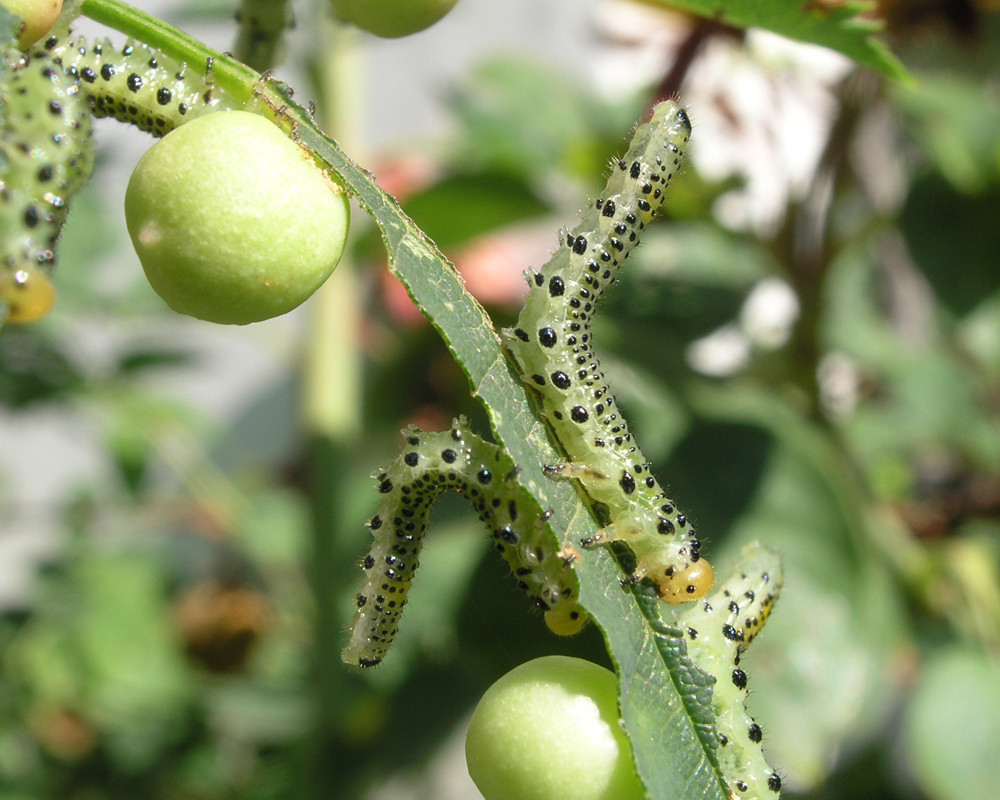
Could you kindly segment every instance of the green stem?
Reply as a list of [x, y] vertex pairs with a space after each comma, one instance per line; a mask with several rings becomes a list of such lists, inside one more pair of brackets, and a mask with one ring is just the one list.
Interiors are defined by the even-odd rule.
[[204, 68], [210, 63], [215, 83], [237, 100], [245, 102], [253, 95], [254, 88], [261, 77], [259, 73], [231, 57], [215, 50], [161, 20], [118, 0], [83, 0], [81, 8], [83, 15], [158, 49], [164, 53], [181, 61]]
[[[362, 405], [361, 346], [357, 336], [360, 329], [361, 288], [357, 265], [352, 263], [349, 249], [332, 277], [315, 295], [311, 323], [311, 334], [304, 364], [304, 423], [315, 434], [338, 440], [358, 438], [363, 426], [361, 410]], [[356, 142], [359, 112], [362, 105], [357, 90], [360, 60], [357, 31], [326, 18], [319, 22], [324, 42], [317, 69], [321, 99], [320, 105], [324, 127], [335, 132], [341, 142]]]
[[[356, 463], [363, 427], [362, 347], [359, 338], [362, 292], [359, 271], [348, 250], [334, 274], [314, 295], [311, 308], [310, 333], [303, 359], [303, 426], [308, 434], [309, 499], [312, 523], [311, 577], [315, 604], [315, 648], [313, 658], [312, 702], [313, 724], [312, 749], [300, 793], [305, 800], [320, 800], [331, 797], [329, 787], [338, 782], [338, 773], [345, 766], [332, 760], [329, 754], [343, 751], [347, 714], [359, 690], [341, 664], [339, 654], [346, 619], [343, 587], [353, 585], [356, 579], [356, 559], [348, 555], [351, 530], [360, 530], [360, 522], [345, 511], [350, 508], [353, 482], [347, 479]], [[356, 32], [323, 18], [316, 22], [323, 43], [316, 67], [322, 116], [326, 127], [350, 139], [361, 107], [352, 103], [353, 93], [339, 91], [360, 69]], [[351, 796], [345, 788], [339, 796]]]

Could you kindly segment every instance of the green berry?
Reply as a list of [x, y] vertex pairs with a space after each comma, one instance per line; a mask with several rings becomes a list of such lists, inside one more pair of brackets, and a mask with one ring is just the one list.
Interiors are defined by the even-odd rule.
[[21, 49], [25, 50], [49, 32], [62, 11], [63, 0], [0, 0], [0, 4], [8, 11], [21, 18], [22, 24], [18, 33], [17, 44]]
[[629, 746], [619, 724], [615, 674], [590, 662], [562, 656], [548, 656], [520, 665], [497, 681], [483, 696], [471, 719], [466, 741], [466, 755], [469, 773], [486, 800], [644, 800], [645, 794], [634, 769]]
[[338, 16], [369, 32], [385, 38], [397, 38], [421, 31], [429, 27], [446, 15], [458, 0], [332, 0], [333, 6]]
[[136, 252], [152, 287], [174, 311], [217, 323], [246, 324], [281, 315], [301, 304], [328, 278], [343, 254], [349, 223], [349, 204], [343, 189], [328, 179], [303, 150], [265, 118], [247, 111], [214, 112], [181, 125], [149, 149], [133, 171], [125, 196], [126, 223]]

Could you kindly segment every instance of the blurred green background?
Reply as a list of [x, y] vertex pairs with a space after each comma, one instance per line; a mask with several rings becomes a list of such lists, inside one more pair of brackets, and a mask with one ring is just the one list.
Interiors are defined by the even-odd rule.
[[[500, 328], [516, 316], [524, 268], [542, 263], [653, 96], [679, 91], [695, 123], [692, 161], [671, 190], [668, 219], [652, 227], [594, 324], [606, 369], [657, 473], [696, 524], [717, 567], [751, 538], [783, 553], [788, 583], [766, 632], [749, 653], [750, 702], [789, 797], [958, 799], [996, 797], [1000, 732], [1000, 39], [996, 12], [976, 3], [886, 3], [887, 39], [914, 77], [909, 85], [886, 81], [828, 52], [619, 2], [540, 11], [533, 39], [561, 38], [550, 53], [498, 47], [392, 105], [407, 57], [446, 49], [502, 10], [463, 0], [451, 18], [398, 46], [317, 23], [324, 9], [300, 8], [287, 62], [300, 96], [314, 96], [332, 131], [451, 256]], [[382, 245], [362, 212], [356, 212], [351, 256], [317, 297], [289, 319], [226, 330], [172, 315], [145, 284], [121, 225], [119, 181], [132, 169], [102, 123], [99, 174], [75, 204], [61, 244], [58, 309], [39, 325], [3, 329], [0, 345], [0, 797], [12, 800], [135, 798], [477, 798], [463, 768], [462, 729], [478, 697], [502, 673], [537, 654], [564, 653], [609, 663], [596, 630], [564, 641], [550, 636], [461, 502], [440, 503], [397, 644], [383, 666], [362, 675], [339, 664], [376, 496], [368, 474], [396, 455], [403, 424], [440, 428], [461, 412], [487, 428], [460, 371], [384, 269]], [[232, 10], [171, 8], [167, 18], [197, 29]], [[410, 129], [406, 101], [439, 109], [443, 120]]]

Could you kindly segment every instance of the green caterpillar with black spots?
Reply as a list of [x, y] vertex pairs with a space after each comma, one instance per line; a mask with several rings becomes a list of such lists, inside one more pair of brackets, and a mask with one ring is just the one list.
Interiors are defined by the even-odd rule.
[[94, 150], [91, 126], [91, 114], [76, 77], [67, 74], [45, 50], [26, 54], [11, 48], [0, 56], [0, 230], [0, 305], [6, 312], [0, 322], [30, 322], [44, 315], [54, 302], [54, 290], [48, 276], [54, 263], [56, 242], [67, 215], [69, 199], [82, 187], [92, 170]]
[[[524, 379], [541, 395], [543, 412], [569, 459], [550, 468], [551, 474], [580, 480], [591, 499], [608, 507], [612, 523], [580, 543], [586, 547], [618, 541], [626, 543], [636, 558], [635, 569], [624, 582], [653, 581], [661, 598], [674, 604], [705, 596], [713, 582], [712, 568], [702, 558], [694, 529], [660, 487], [619, 412], [592, 348], [590, 322], [596, 305], [644, 229], [663, 204], [665, 189], [681, 164], [691, 125], [684, 110], [667, 101], [657, 106], [650, 120], [637, 128], [626, 155], [614, 164], [605, 191], [586, 211], [578, 227], [561, 235], [560, 247], [546, 265], [528, 276], [530, 291], [516, 327], [503, 333]], [[395, 631], [400, 608], [415, 567], [415, 553], [409, 553], [406, 576], [371, 573], [359, 597], [360, 612], [344, 658], [351, 663], [372, 664], [380, 661]], [[519, 542], [546, 554], [553, 549], [553, 536], [528, 515], [521, 514], [518, 520], [499, 521], [515, 530]], [[427, 498], [429, 492], [419, 470], [403, 484], [406, 492], [390, 496], [376, 519], [392, 518], [397, 499]], [[390, 587], [398, 600], [382, 625], [365, 605], [372, 596], [383, 598]], [[472, 476], [451, 469], [449, 474], [459, 492], [474, 484]], [[386, 538], [396, 533], [375, 530], [375, 551], [381, 554], [389, 549]], [[549, 612], [562, 602], [534, 593], [536, 603]], [[481, 455], [496, 447], [477, 439], [477, 452]]]
[[668, 102], [657, 105], [649, 122], [637, 127], [627, 154], [614, 164], [605, 191], [587, 208], [578, 227], [563, 232], [559, 248], [544, 267], [529, 275], [529, 293], [515, 328], [503, 332], [523, 378], [541, 395], [541, 410], [569, 459], [549, 468], [551, 473], [580, 481], [590, 499], [607, 507], [612, 522], [582, 543], [585, 547], [624, 541], [635, 556], [636, 565], [627, 582], [653, 581], [660, 597], [672, 605], [699, 598], [709, 591], [715, 577], [710, 565], [700, 557], [701, 544], [688, 520], [661, 488], [621, 414], [593, 350], [590, 324], [596, 305], [664, 201], [665, 190], [679, 168], [692, 127], [684, 110]]
[[732, 576], [708, 596], [678, 615], [678, 624], [686, 636], [688, 653], [694, 664], [714, 678], [712, 702], [718, 748], [715, 752], [733, 798], [744, 800], [760, 800], [777, 797], [781, 788], [781, 777], [768, 765], [761, 748], [763, 733], [761, 727], [746, 711], [745, 702], [748, 692], [748, 676], [740, 665], [740, 657], [765, 624], [781, 591], [783, 573], [781, 563], [776, 554], [755, 543], [746, 547]]
[[184, 122], [200, 115], [220, 110], [243, 108], [241, 104], [214, 85], [211, 61], [197, 65], [190, 65], [165, 55], [142, 43], [130, 40], [117, 47], [104, 37], [88, 44], [84, 37], [69, 34], [62, 36], [50, 36], [40, 46], [72, 76], [77, 78], [95, 117], [110, 117], [133, 125], [157, 137], [162, 137]]
[[[747, 551], [733, 576], [707, 598], [715, 579], [692, 525], [662, 489], [623, 418], [593, 350], [590, 323], [598, 303], [645, 228], [663, 204], [665, 190], [681, 164], [692, 129], [686, 112], [671, 102], [657, 104], [649, 121], [637, 127], [625, 156], [613, 163], [605, 191], [586, 208], [579, 225], [560, 234], [559, 248], [542, 268], [528, 273], [529, 293], [516, 325], [503, 333], [521, 377], [538, 394], [542, 413], [566, 455], [566, 461], [545, 468], [555, 478], [578, 480], [590, 500], [607, 508], [609, 524], [579, 542], [584, 548], [621, 542], [635, 555], [635, 567], [622, 584], [649, 583], [669, 605], [702, 600], [679, 614], [692, 662], [715, 679], [713, 694], [719, 765], [732, 796], [748, 800], [777, 797], [782, 782], [763, 757], [761, 729], [745, 711], [746, 679], [738, 658], [767, 618], [781, 589], [781, 568], [775, 556], [759, 546]], [[349, 643], [341, 655], [347, 663], [369, 668], [383, 660], [395, 634], [417, 563], [431, 505], [440, 492], [454, 490], [469, 498], [519, 583], [545, 612], [545, 622], [554, 633], [570, 635], [582, 628], [587, 616], [578, 604], [573, 547], [559, 549], [554, 536], [516, 480], [517, 469], [506, 451], [468, 432], [460, 420], [447, 432], [428, 434], [413, 428], [403, 432], [408, 444], [400, 458], [375, 475], [384, 502], [369, 523], [375, 541], [362, 566], [366, 574]]]
[[[544, 267], [528, 275], [529, 293], [516, 327], [503, 333], [522, 376], [541, 396], [541, 410], [567, 455], [568, 461], [548, 468], [553, 475], [579, 480], [591, 499], [608, 507], [611, 524], [580, 542], [585, 548], [617, 541], [627, 544], [636, 558], [635, 569], [623, 582], [653, 581], [661, 598], [675, 604], [703, 597], [713, 585], [713, 570], [700, 554], [701, 545], [687, 519], [661, 489], [621, 415], [592, 348], [590, 323], [595, 307], [644, 229], [663, 204], [665, 189], [680, 166], [691, 127], [685, 111], [669, 101], [656, 106], [650, 120], [637, 128], [626, 155], [614, 164], [604, 193], [589, 206], [577, 228], [562, 233], [559, 248]], [[394, 634], [416, 562], [416, 552], [407, 552], [407, 571], [383, 570], [378, 565], [398, 531], [375, 528], [374, 565], [360, 594], [358, 615], [344, 660], [367, 666], [380, 662]], [[441, 465], [436, 454], [413, 451], [419, 466], [387, 499], [376, 519], [395, 518], [397, 502], [429, 503], [441, 482]], [[520, 544], [549, 555], [555, 538], [530, 515], [520, 514], [518, 519], [487, 520], [490, 524], [510, 527]], [[461, 493], [474, 484], [473, 476], [449, 465], [448, 480]], [[493, 445], [476, 440], [477, 460], [509, 458]], [[383, 603], [374, 613], [367, 605], [371, 597], [386, 597], [389, 590], [396, 598], [391, 613]], [[550, 612], [563, 604], [529, 589], [538, 605]]]
[[[528, 275], [530, 291], [516, 328], [504, 333], [523, 378], [542, 395], [542, 412], [570, 459], [551, 468], [551, 474], [580, 480], [591, 499], [608, 507], [612, 523], [580, 543], [586, 548], [619, 540], [628, 544], [636, 558], [635, 570], [623, 582], [653, 581], [661, 598], [675, 604], [705, 596], [714, 581], [711, 567], [702, 558], [694, 529], [661, 490], [618, 410], [591, 346], [590, 323], [595, 306], [648, 223], [663, 204], [665, 189], [680, 165], [691, 127], [686, 113], [671, 102], [658, 104], [649, 121], [637, 128], [626, 155], [614, 165], [604, 193], [587, 210], [575, 230], [563, 232], [559, 249], [542, 269]], [[380, 663], [393, 639], [414, 572], [430, 504], [440, 491], [451, 488], [468, 496], [490, 529], [516, 577], [546, 614], [547, 625], [559, 634], [576, 633], [585, 617], [576, 604], [575, 580], [563, 554], [555, 551], [555, 539], [513, 481], [478, 483], [480, 465], [492, 462], [491, 473], [513, 474], [514, 465], [504, 450], [468, 434], [459, 426], [451, 430], [463, 447], [441, 447], [440, 434], [407, 433], [413, 448], [377, 477], [385, 501], [370, 523], [375, 544], [363, 565], [368, 575], [358, 597], [358, 610], [343, 660], [366, 667]], [[445, 451], [461, 458], [442, 458]]]
[[399, 620], [415, 572], [433, 501], [444, 491], [457, 491], [467, 498], [490, 531], [496, 548], [507, 562], [520, 587], [529, 593], [538, 608], [544, 610], [546, 623], [555, 632], [566, 636], [580, 631], [587, 617], [577, 604], [578, 585], [571, 567], [574, 555], [555, 550], [555, 539], [545, 528], [545, 515], [539, 515], [526, 492], [516, 483], [517, 469], [506, 451], [468, 431], [464, 420], [458, 419], [447, 432], [426, 433], [412, 426], [403, 431], [406, 443], [403, 453], [387, 468], [374, 475], [384, 499], [377, 513], [367, 522], [375, 540], [362, 565], [367, 577], [357, 597], [357, 611], [349, 643], [342, 652], [343, 661], [366, 668], [381, 663], [397, 632]]

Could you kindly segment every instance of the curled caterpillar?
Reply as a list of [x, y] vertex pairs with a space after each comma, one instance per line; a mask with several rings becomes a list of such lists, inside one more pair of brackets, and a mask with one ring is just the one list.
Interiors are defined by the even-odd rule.
[[197, 67], [185, 64], [162, 54], [145, 44], [131, 41], [118, 48], [105, 38], [88, 45], [82, 36], [67, 35], [62, 37], [51, 36], [43, 44], [44, 49], [73, 76], [79, 78], [80, 85], [90, 104], [94, 117], [110, 117], [131, 124], [160, 138], [186, 120], [208, 112], [224, 109], [242, 108], [241, 104], [213, 85], [211, 63]]
[[496, 546], [520, 584], [545, 614], [546, 623], [556, 634], [570, 635], [580, 630], [587, 618], [576, 602], [578, 586], [570, 564], [573, 556], [565, 556], [555, 548], [555, 541], [515, 478], [517, 470], [506, 451], [467, 431], [464, 419], [458, 419], [447, 432], [425, 433], [412, 426], [402, 432], [407, 442], [403, 452], [390, 466], [374, 475], [383, 498], [379, 511], [369, 521], [374, 544], [362, 564], [367, 576], [357, 598], [357, 610], [349, 643], [342, 652], [344, 662], [366, 668], [381, 662], [395, 635], [415, 571], [433, 500], [444, 491], [457, 491], [470, 500], [481, 520], [488, 526]]
[[776, 555], [756, 543], [745, 548], [734, 574], [708, 597], [679, 615], [678, 624], [687, 636], [688, 655], [697, 666], [715, 678], [713, 689], [713, 707], [719, 747], [717, 752], [721, 769], [733, 797], [742, 800], [763, 800], [776, 797], [781, 788], [781, 779], [766, 762], [761, 747], [762, 729], [746, 711], [747, 675], [740, 667], [740, 656], [764, 625], [780, 593], [782, 582], [781, 564]]
[[6, 306], [6, 322], [30, 322], [45, 314], [54, 302], [54, 291], [47, 275], [53, 267], [56, 241], [67, 216], [69, 199], [81, 188], [92, 170], [94, 149], [90, 113], [75, 76], [66, 75], [47, 52], [37, 50], [27, 55], [12, 51], [4, 54], [0, 63], [0, 255], [0, 305]]
[[662, 490], [621, 415], [592, 347], [590, 322], [596, 306], [647, 225], [663, 204], [665, 189], [680, 165], [691, 128], [686, 112], [670, 101], [657, 104], [649, 121], [637, 127], [626, 155], [614, 163], [605, 191], [586, 210], [577, 228], [562, 231], [559, 248], [540, 270], [528, 274], [529, 294], [515, 328], [503, 331], [524, 380], [540, 394], [542, 412], [569, 459], [548, 469], [554, 474], [578, 480], [591, 499], [608, 507], [611, 524], [581, 542], [585, 547], [618, 541], [626, 543], [636, 557], [636, 565], [626, 584], [648, 579], [655, 583], [660, 597], [670, 603], [683, 603], [706, 595], [715, 579], [711, 566], [700, 558], [700, 544], [691, 525]]

